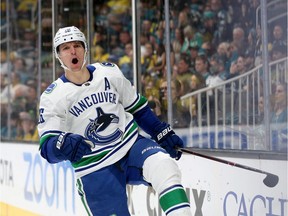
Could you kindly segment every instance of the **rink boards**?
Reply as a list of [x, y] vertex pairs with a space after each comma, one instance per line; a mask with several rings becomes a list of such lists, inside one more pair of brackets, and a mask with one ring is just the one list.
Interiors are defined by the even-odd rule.
[[[215, 215], [234, 216], [243, 215], [248, 216], [271, 215], [288, 216], [287, 179], [287, 160], [275, 160], [228, 157], [226, 156], [221, 158], [270, 172], [279, 176], [279, 182], [274, 188], [270, 188], [264, 185], [263, 181], [265, 175], [242, 169], [195, 156], [189, 155], [184, 155], [178, 163], [182, 173], [183, 184], [186, 190], [190, 200], [192, 211], [192, 215]], [[80, 216], [86, 215], [74, 187], [75, 181], [72, 168], [68, 162], [65, 162], [53, 165], [49, 164], [40, 157], [37, 145], [22, 144], [16, 143], [8, 144], [0, 143], [0, 215], [10, 216], [19, 215], [23, 216], [30, 215], [51, 215], [71, 216], [75, 215]], [[142, 186], [127, 186], [127, 192], [129, 195], [129, 206], [131, 215], [144, 216], [157, 216], [164, 215], [161, 210], [158, 203], [158, 198], [153, 189]]]

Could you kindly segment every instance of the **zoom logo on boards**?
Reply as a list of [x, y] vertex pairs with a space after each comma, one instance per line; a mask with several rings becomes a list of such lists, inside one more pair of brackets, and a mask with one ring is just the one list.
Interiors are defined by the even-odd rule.
[[75, 182], [74, 178], [73, 169], [69, 162], [63, 162], [55, 164], [50, 164], [43, 160], [39, 154], [33, 154], [29, 152], [24, 152], [23, 157], [25, 164], [26, 174], [25, 179], [24, 194], [24, 198], [29, 201], [38, 203], [46, 205], [53, 208], [62, 209], [66, 212], [68, 211], [74, 213], [75, 213]]

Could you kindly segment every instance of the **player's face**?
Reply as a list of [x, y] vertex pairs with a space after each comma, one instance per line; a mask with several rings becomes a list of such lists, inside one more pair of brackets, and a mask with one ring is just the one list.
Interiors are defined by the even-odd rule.
[[66, 67], [67, 67], [72, 71], [78, 71], [81, 69], [84, 59], [85, 50], [81, 42], [79, 41], [74, 41], [72, 42], [68, 42], [60, 45], [59, 48], [59, 56], [62, 61]]

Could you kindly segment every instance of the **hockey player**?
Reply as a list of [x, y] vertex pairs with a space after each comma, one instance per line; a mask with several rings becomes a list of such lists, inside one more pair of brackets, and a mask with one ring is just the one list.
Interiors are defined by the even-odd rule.
[[[160, 204], [166, 215], [191, 215], [190, 206], [181, 182], [181, 175], [176, 163], [172, 158], [179, 159], [182, 154], [175, 148], [184, 146], [182, 140], [178, 137], [167, 123], [159, 121], [147, 105], [147, 99], [136, 92], [132, 85], [123, 75], [117, 66], [112, 63], [98, 63], [87, 65], [87, 54], [88, 48], [84, 34], [76, 27], [72, 26], [59, 29], [54, 38], [54, 53], [66, 73], [52, 83], [41, 96], [40, 100], [38, 129], [40, 137], [40, 154], [50, 163], [54, 163], [69, 160], [74, 168], [77, 181], [77, 189], [88, 215], [101, 216], [112, 215], [123, 216], [130, 215], [127, 203], [126, 184], [143, 184], [152, 186], [159, 195]], [[138, 127], [142, 128], [154, 140], [143, 137], [139, 134]]]

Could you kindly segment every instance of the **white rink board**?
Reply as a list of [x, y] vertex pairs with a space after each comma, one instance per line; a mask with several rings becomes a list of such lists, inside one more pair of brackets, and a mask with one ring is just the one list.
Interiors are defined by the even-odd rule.
[[76, 215], [86, 215], [80, 212], [80, 207], [82, 207], [75, 190], [74, 177], [73, 171], [71, 166], [68, 162], [52, 165], [46, 162], [39, 154], [37, 145], [18, 144], [0, 144], [0, 183], [0, 202], [2, 202], [37, 213], [41, 215], [65, 215], [69, 216]]
[[[192, 215], [199, 215], [208, 216], [212, 215], [235, 216], [260, 216], [264, 215], [275, 216], [288, 216], [287, 179], [287, 161], [259, 160], [232, 158], [222, 158], [227, 160], [257, 168], [278, 175], [280, 180], [277, 186], [270, 188], [264, 185], [263, 181], [265, 175], [230, 166], [206, 159], [190, 155], [183, 155], [178, 163], [182, 173], [183, 184], [189, 196], [192, 209]], [[75, 181], [73, 176], [72, 169], [68, 162], [51, 165], [41, 158], [39, 154], [37, 145], [17, 144], [6, 144], [0, 143], [0, 202], [28, 210], [40, 215], [82, 216], [86, 215], [74, 186]], [[131, 197], [129, 204], [131, 214], [139, 216], [157, 216], [164, 215], [159, 208], [157, 195], [152, 189], [142, 186], [135, 186], [133, 187], [128, 187], [128, 193]]]

